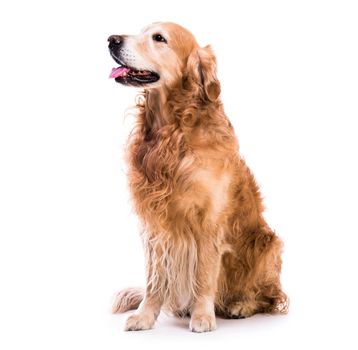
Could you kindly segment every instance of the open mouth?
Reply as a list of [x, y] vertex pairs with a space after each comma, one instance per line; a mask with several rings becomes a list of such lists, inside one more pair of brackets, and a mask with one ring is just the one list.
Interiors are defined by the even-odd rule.
[[118, 66], [120, 67], [113, 68], [109, 77], [110, 78], [114, 78], [116, 82], [124, 84], [139, 85], [151, 83], [158, 81], [160, 77], [157, 73], [146, 70], [138, 70], [134, 68], [123, 65]]

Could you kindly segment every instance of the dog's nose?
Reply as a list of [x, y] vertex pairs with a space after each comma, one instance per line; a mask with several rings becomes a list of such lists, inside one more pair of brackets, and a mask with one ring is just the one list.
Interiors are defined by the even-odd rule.
[[109, 44], [109, 48], [119, 47], [123, 42], [124, 38], [122, 36], [118, 35], [111, 35], [108, 39]]

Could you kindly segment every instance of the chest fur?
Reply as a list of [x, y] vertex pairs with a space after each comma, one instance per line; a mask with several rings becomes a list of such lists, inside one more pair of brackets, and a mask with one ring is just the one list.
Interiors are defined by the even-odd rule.
[[227, 205], [228, 198], [227, 194], [230, 181], [230, 176], [225, 167], [225, 162], [217, 158], [213, 159], [200, 155], [180, 144], [168, 141], [163, 144], [148, 145], [145, 149], [138, 147], [136, 154], [137, 160], [132, 164], [129, 175], [132, 194], [137, 212], [146, 223], [151, 222], [168, 221], [169, 218], [184, 218], [199, 211], [211, 221], [215, 222]]

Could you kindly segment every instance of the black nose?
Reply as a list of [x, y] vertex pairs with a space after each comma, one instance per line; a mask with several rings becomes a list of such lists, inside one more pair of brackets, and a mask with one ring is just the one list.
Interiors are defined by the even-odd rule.
[[118, 35], [112, 35], [108, 38], [109, 46], [110, 50], [112, 48], [119, 47], [123, 42], [124, 38], [122, 36]]

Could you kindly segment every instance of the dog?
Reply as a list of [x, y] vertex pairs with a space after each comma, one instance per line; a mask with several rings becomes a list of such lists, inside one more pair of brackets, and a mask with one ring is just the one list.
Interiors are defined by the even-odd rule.
[[113, 35], [108, 38], [110, 54], [119, 66], [111, 71], [110, 77], [124, 85], [142, 88], [142, 92], [136, 106], [138, 112], [134, 129], [129, 138], [127, 154], [129, 186], [135, 210], [139, 217], [143, 227], [141, 235], [146, 256], [146, 289], [130, 288], [117, 293], [113, 307], [114, 313], [137, 309], [126, 321], [125, 331], [145, 330], [153, 327], [161, 309], [178, 316], [190, 316], [189, 329], [194, 332], [213, 331], [216, 327], [216, 315], [228, 318], [245, 318], [258, 313], [286, 313], [288, 309], [288, 299], [281, 287], [280, 280], [282, 241], [270, 228], [263, 217], [263, 206], [260, 191], [252, 173], [241, 157], [234, 130], [224, 111], [220, 96], [221, 89], [216, 72], [216, 59], [210, 46], [200, 47], [192, 34], [184, 28], [174, 23], [155, 23], [144, 28], [139, 35]]

